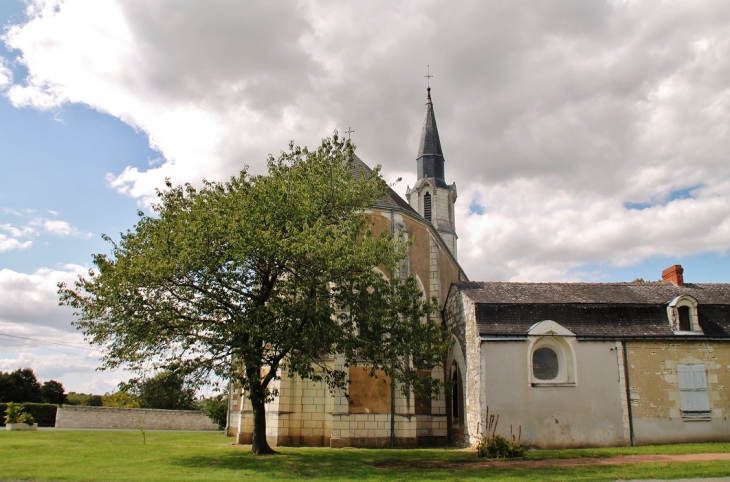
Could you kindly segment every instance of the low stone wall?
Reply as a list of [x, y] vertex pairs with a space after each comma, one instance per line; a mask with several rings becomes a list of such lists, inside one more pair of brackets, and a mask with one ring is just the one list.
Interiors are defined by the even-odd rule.
[[63, 405], [58, 408], [55, 426], [59, 428], [121, 429], [170, 430], [189, 430], [214, 431], [219, 429], [203, 412], [197, 411], [164, 410], [152, 409], [137, 409], [102, 407], [76, 406]]

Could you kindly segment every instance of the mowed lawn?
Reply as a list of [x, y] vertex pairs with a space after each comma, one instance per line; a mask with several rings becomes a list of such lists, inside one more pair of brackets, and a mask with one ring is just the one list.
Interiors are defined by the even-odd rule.
[[[495, 468], [475, 467], [470, 463], [484, 461], [477, 458], [474, 452], [449, 449], [365, 449], [279, 448], [277, 455], [256, 457], [249, 454], [250, 447], [232, 445], [232, 440], [219, 433], [187, 433], [147, 432], [145, 445], [141, 432], [66, 431], [12, 432], [0, 431], [0, 480], [159, 481], [201, 481], [296, 480], [303, 479], [326, 480], [466, 480], [486, 479], [495, 480], [606, 480], [648, 478], [720, 477], [730, 475], [730, 461], [684, 462], [666, 462], [579, 467], [515, 467]], [[528, 451], [527, 460], [584, 457], [608, 457], [620, 455], [674, 454], [730, 452], [730, 444], [692, 444], [632, 448]]]

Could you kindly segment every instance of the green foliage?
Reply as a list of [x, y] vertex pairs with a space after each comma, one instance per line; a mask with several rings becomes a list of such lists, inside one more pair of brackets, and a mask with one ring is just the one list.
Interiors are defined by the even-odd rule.
[[29, 368], [22, 368], [9, 373], [0, 372], [0, 402], [33, 403], [44, 403], [59, 404], [66, 403], [66, 397], [63, 386], [60, 382], [53, 380], [45, 381], [42, 386], [37, 379], [33, 370]]
[[518, 426], [518, 435], [515, 436], [512, 429], [512, 425], [510, 425], [510, 440], [496, 433], [497, 428], [499, 421], [499, 414], [489, 414], [489, 407], [486, 408], [485, 425], [477, 446], [477, 453], [478, 457], [494, 458], [509, 458], [522, 457], [526, 454], [520, 443], [521, 435], [521, 426]]
[[[342, 353], [349, 364], [362, 362], [406, 385], [424, 382], [415, 372], [442, 363], [448, 346], [444, 328], [428, 316], [438, 308], [434, 300], [424, 300], [414, 277], [388, 279], [380, 274], [395, 272], [408, 247], [398, 235], [388, 232], [375, 236], [365, 210], [389, 191], [377, 168], [371, 172], [357, 168], [352, 144], [334, 135], [313, 152], [291, 145], [278, 159], [269, 158], [267, 176], [252, 176], [245, 170], [225, 183], [205, 183], [200, 191], [189, 185], [173, 187], [169, 180], [151, 217], [140, 213], [139, 222], [116, 243], [112, 242], [112, 255], [94, 255], [95, 268], [71, 287], [59, 284], [60, 303], [74, 307], [77, 319], [72, 323], [92, 342], [103, 347], [102, 369], [125, 367], [145, 374], [151, 362], [155, 370], [177, 373], [198, 383], [208, 380], [211, 374], [239, 382], [250, 398], [254, 412], [254, 451], [265, 430], [264, 403], [277, 394], [268, 387], [284, 371], [346, 391], [346, 372], [323, 361], [322, 354]], [[410, 363], [394, 363], [409, 354]], [[437, 392], [441, 380], [430, 385]]]
[[482, 437], [477, 446], [477, 453], [479, 457], [494, 458], [508, 458], [523, 457], [525, 452], [523, 447], [513, 442], [498, 434]]
[[228, 412], [228, 394], [224, 393], [216, 396], [201, 399], [197, 402], [198, 408], [206, 414], [212, 421], [218, 425], [218, 428], [222, 430], [226, 428]]
[[36, 422], [33, 416], [25, 411], [23, 406], [24, 405], [12, 402], [8, 402], [6, 407], [4, 420], [6, 425], [16, 423], [21, 423], [32, 424]]
[[[24, 412], [31, 416], [41, 427], [54, 427], [56, 424], [56, 417], [57, 405], [46, 403], [23, 403], [14, 405], [18, 406], [22, 406]], [[5, 413], [9, 404], [10, 403], [0, 403], [0, 413]]]
[[58, 407], [56, 404], [40, 403], [24, 403], [23, 406], [26, 413], [30, 414], [41, 427], [51, 427], [55, 426], [55, 421]]
[[73, 392], [69, 392], [67, 395], [67, 402], [69, 405], [92, 406], [103, 406], [102, 396], [100, 395], [89, 394]]
[[125, 408], [140, 408], [141, 406], [138, 396], [125, 390], [121, 390], [111, 393], [107, 393], [101, 397], [102, 399], [102, 406], [106, 407]]
[[40, 403], [44, 401], [41, 391], [41, 387], [32, 369], [28, 368], [24, 368], [9, 372], [0, 372], [0, 402], [33, 402]]
[[[15, 405], [22, 406], [24, 412], [31, 416], [40, 427], [51, 427], [55, 426], [55, 422], [57, 411], [57, 405], [53, 404], [37, 403], [24, 403]], [[8, 404], [4, 403], [0, 403], [0, 413], [5, 413]], [[0, 422], [3, 420], [1, 417]], [[1, 426], [4, 423], [0, 423]]]
[[120, 390], [135, 395], [141, 408], [165, 409], [174, 410], [188, 410], [195, 409], [195, 388], [187, 384], [185, 378], [178, 373], [162, 371], [150, 378], [140, 380], [134, 379], [119, 385]]
[[57, 404], [62, 404], [67, 403], [67, 397], [63, 386], [60, 382], [53, 380], [45, 381], [40, 389], [41, 395], [43, 399], [46, 403]]

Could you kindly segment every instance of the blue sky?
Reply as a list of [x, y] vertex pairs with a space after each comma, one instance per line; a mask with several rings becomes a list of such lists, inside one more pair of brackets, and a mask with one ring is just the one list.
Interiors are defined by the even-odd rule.
[[[98, 353], [88, 349], [70, 324], [70, 311], [56, 307], [55, 282], [69, 280], [90, 267], [92, 253], [109, 251], [100, 234], [116, 236], [135, 224], [137, 209], [147, 209], [165, 176], [177, 183], [225, 179], [246, 165], [262, 173], [267, 155], [285, 148], [290, 139], [312, 146], [335, 129], [353, 128], [359, 156], [369, 164], [382, 164], [387, 179], [404, 178], [395, 189], [402, 194], [415, 180], [415, 155], [424, 109], [426, 64], [431, 65], [434, 104], [446, 160], [446, 180], [458, 184], [457, 223], [460, 262], [473, 280], [610, 282], [659, 279], [663, 268], [681, 263], [687, 282], [730, 282], [730, 172], [729, 153], [730, 94], [727, 85], [730, 13], [722, 1], [660, 7], [596, 2], [515, 2], [503, 8], [492, 2], [467, 2], [458, 10], [427, 1], [420, 6], [377, 3], [329, 8], [325, 2], [297, 3], [287, 10], [272, 5], [242, 6], [233, 1], [178, 5], [169, 0], [141, 3], [116, 0], [6, 0], [0, 4], [0, 23], [5, 27], [0, 56], [0, 336], [0, 371], [31, 365], [42, 379], [58, 378], [69, 390], [105, 392], [130, 375], [94, 372]], [[25, 338], [66, 344], [48, 346]]]

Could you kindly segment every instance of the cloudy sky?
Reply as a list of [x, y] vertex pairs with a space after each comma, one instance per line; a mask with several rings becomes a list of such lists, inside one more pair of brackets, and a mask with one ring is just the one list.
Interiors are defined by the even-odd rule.
[[415, 180], [415, 158], [424, 112], [426, 66], [430, 64], [432, 93], [446, 161], [446, 179], [458, 185], [457, 222], [460, 261], [473, 280], [606, 281], [656, 280], [667, 265], [682, 263], [687, 281], [730, 282], [730, 137], [730, 1], [679, 2], [579, 1], [244, 2], [233, 0], [2, 0], [0, 8], [3, 31], [0, 46], [0, 371], [30, 365], [41, 380], [58, 379], [70, 390], [104, 393], [129, 374], [94, 372], [99, 357], [70, 326], [71, 312], [57, 306], [56, 283], [88, 270], [92, 253], [110, 251], [99, 235], [114, 236], [134, 225], [137, 208], [146, 209], [166, 176], [177, 183], [225, 179], [245, 166], [262, 173], [268, 153], [277, 154], [290, 140], [313, 147], [323, 137], [352, 128], [360, 157], [370, 165], [382, 164], [387, 180], [404, 179], [395, 189], [402, 194]]

